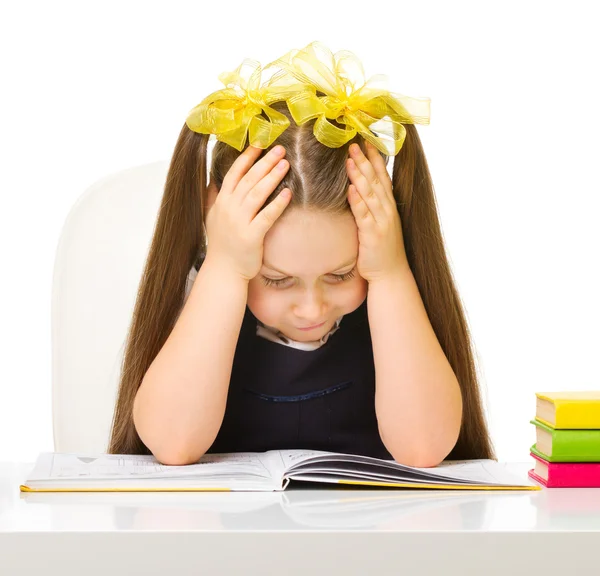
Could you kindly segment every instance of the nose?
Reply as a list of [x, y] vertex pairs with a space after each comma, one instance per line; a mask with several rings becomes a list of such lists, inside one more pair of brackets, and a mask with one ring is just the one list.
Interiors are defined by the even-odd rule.
[[304, 291], [299, 303], [296, 304], [294, 311], [295, 316], [302, 322], [305, 324], [316, 324], [322, 322], [326, 316], [326, 304], [321, 290], [317, 289]]

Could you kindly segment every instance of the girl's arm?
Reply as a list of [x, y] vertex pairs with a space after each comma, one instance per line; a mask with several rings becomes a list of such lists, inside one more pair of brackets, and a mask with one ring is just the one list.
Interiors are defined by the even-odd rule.
[[133, 418], [136, 429], [141, 439], [159, 461], [169, 465], [183, 465], [195, 462], [210, 448], [218, 433], [224, 416], [234, 355], [246, 307], [248, 282], [210, 260], [208, 254], [199, 271], [183, 309], [171, 333], [146, 373], [136, 395], [133, 408]]
[[396, 461], [412, 466], [421, 467], [436, 466], [449, 454], [458, 439], [462, 415], [462, 399], [458, 381], [439, 343], [431, 325], [412, 272], [408, 268], [395, 276], [369, 283], [368, 297], [368, 314], [372, 339], [376, 378], [375, 405], [379, 430], [383, 443]]

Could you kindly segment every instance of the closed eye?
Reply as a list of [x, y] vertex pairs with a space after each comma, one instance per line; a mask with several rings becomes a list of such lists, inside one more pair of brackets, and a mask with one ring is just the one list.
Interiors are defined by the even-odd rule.
[[[279, 287], [283, 286], [290, 278], [288, 277], [281, 279], [272, 279], [261, 275], [261, 279], [266, 286], [270, 286]], [[339, 275], [335, 274], [330, 274], [329, 276], [334, 279], [334, 282], [341, 282], [349, 280], [355, 276], [355, 268], [349, 272], [344, 274]]]

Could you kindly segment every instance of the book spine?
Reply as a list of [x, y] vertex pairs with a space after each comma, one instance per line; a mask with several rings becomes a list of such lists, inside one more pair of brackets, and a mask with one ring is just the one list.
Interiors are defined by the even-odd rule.
[[558, 400], [554, 401], [556, 413], [555, 418], [556, 421], [554, 427], [557, 429], [600, 429], [600, 402], [586, 401], [577, 401]]
[[568, 463], [548, 463], [548, 476], [547, 487], [600, 487], [600, 463], [578, 463], [574, 464]]
[[552, 433], [552, 461], [559, 462], [600, 462], [600, 430], [554, 430]]

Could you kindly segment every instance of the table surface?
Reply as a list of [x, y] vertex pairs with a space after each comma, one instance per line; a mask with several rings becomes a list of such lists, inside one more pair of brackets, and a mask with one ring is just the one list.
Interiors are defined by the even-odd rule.
[[[89, 493], [23, 493], [19, 489], [34, 463], [0, 463], [0, 532], [21, 531], [107, 530], [114, 531], [141, 530], [239, 531], [270, 530], [276, 531], [356, 529], [374, 531], [537, 531], [600, 530], [600, 489], [543, 489], [539, 491], [486, 491], [416, 490], [326, 487], [294, 482], [283, 492]], [[506, 467], [525, 480], [532, 463], [509, 463]]]
[[[60, 563], [59, 554], [93, 554], [94, 546], [116, 549], [123, 543], [120, 554], [133, 555], [137, 544], [142, 552], [161, 546], [170, 551], [167, 566], [185, 574], [205, 545], [202, 567], [218, 573], [220, 568], [227, 571], [244, 570], [250, 574], [249, 559], [255, 551], [270, 546], [268, 558], [284, 562], [290, 553], [298, 556], [286, 574], [305, 573], [315, 556], [297, 555], [299, 542], [328, 559], [337, 546], [343, 547], [331, 568], [335, 574], [342, 566], [347, 575], [373, 569], [380, 562], [379, 573], [384, 574], [392, 559], [402, 552], [404, 567], [423, 571], [424, 553], [433, 573], [456, 558], [480, 554], [488, 574], [504, 573], [519, 554], [533, 563], [527, 569], [568, 570], [573, 553], [585, 564], [600, 544], [600, 489], [547, 489], [536, 491], [471, 491], [320, 487], [293, 481], [284, 492], [23, 493], [18, 490], [34, 463], [0, 463], [0, 558], [27, 558], [32, 571], [47, 568], [53, 557]], [[505, 464], [514, 473], [526, 480], [532, 462]], [[246, 547], [244, 565], [222, 551]], [[160, 563], [156, 556], [143, 574], [158, 573]], [[256, 573], [270, 573], [267, 565], [260, 565], [258, 556]], [[219, 559], [213, 566], [209, 561], [219, 549]], [[25, 551], [38, 548], [40, 558]], [[125, 540], [127, 535], [135, 535], [143, 540]], [[486, 557], [489, 553], [497, 557], [492, 564]], [[141, 574], [143, 562], [135, 558]], [[178, 558], [183, 564], [178, 567], [172, 558]], [[440, 554], [431, 555], [432, 545]], [[325, 567], [328, 561], [321, 559], [319, 565]], [[105, 565], [97, 570], [108, 570], [112, 567]], [[70, 572], [61, 564], [62, 574]], [[463, 565], [463, 574], [472, 573]], [[472, 572], [481, 571], [481, 563]]]

